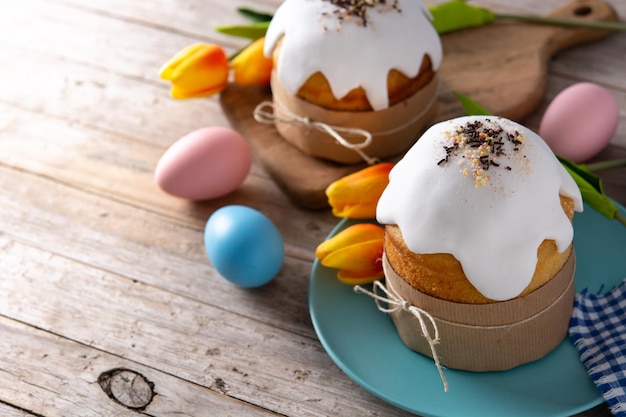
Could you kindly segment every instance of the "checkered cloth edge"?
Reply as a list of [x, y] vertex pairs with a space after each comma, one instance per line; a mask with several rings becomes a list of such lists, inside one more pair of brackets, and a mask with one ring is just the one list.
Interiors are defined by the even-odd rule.
[[621, 284], [603, 295], [591, 294], [586, 290], [576, 295], [574, 307], [569, 331], [570, 337], [591, 377], [615, 416], [626, 417], [626, 278]]

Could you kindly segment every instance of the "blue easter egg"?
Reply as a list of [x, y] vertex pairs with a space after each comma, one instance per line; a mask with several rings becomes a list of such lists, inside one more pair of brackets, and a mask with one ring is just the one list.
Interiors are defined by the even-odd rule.
[[264, 215], [258, 211], [249, 207], [238, 205], [233, 205], [220, 208], [211, 215], [206, 224], [204, 236], [205, 249], [209, 259], [213, 265], [222, 276], [233, 283], [246, 288], [252, 288], [261, 286], [271, 281], [281, 269], [284, 258], [284, 247], [282, 237], [276, 226]]

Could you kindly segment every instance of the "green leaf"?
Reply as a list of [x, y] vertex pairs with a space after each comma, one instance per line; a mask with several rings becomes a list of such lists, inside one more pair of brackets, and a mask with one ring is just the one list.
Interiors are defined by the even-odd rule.
[[496, 19], [496, 15], [489, 9], [469, 5], [463, 0], [451, 0], [451, 1], [430, 7], [429, 9], [434, 19], [433, 24], [438, 33], [442, 34], [467, 28], [482, 26], [491, 23]]
[[264, 37], [270, 22], [260, 22], [250, 25], [239, 25], [221, 26], [216, 28], [216, 31], [231, 36], [239, 37], [254, 40]]
[[261, 12], [256, 11], [252, 9], [244, 7], [237, 8], [238, 12], [249, 20], [255, 23], [269, 22], [273, 18], [272, 14]]
[[563, 158], [558, 157], [559, 160], [573, 178], [580, 189], [584, 201], [601, 214], [614, 221], [618, 210], [617, 206], [604, 194], [602, 183], [600, 178], [592, 174], [584, 164], [576, 164]]
[[489, 111], [468, 97], [461, 94], [457, 92], [453, 92], [453, 93], [461, 103], [467, 115], [493, 115]]

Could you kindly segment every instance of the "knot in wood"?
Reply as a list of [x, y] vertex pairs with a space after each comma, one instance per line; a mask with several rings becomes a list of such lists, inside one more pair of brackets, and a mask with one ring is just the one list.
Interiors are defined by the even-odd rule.
[[129, 369], [121, 368], [117, 368], [104, 372], [98, 377], [98, 382], [105, 393], [114, 401], [130, 409], [137, 410], [144, 410], [150, 403], [155, 395], [154, 388], [154, 384], [138, 372]]

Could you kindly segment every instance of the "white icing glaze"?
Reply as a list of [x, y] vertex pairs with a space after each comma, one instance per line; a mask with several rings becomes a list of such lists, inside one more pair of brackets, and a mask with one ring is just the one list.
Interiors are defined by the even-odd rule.
[[[468, 279], [481, 294], [493, 300], [505, 300], [517, 297], [529, 284], [536, 268], [538, 247], [546, 239], [555, 240], [559, 252], [566, 250], [573, 238], [573, 227], [560, 205], [559, 194], [573, 199], [576, 211], [582, 211], [582, 199], [578, 187], [543, 140], [532, 131], [514, 122], [499, 117], [469, 116], [438, 123], [427, 130], [424, 134], [391, 171], [389, 184], [378, 203], [377, 220], [384, 224], [397, 224], [409, 249], [417, 254], [450, 253], [460, 262]], [[505, 131], [514, 135], [518, 132], [522, 142], [518, 151], [512, 149], [517, 145], [505, 139], [504, 154], [494, 158], [495, 165], [483, 172], [487, 177], [482, 179], [461, 147], [444, 162], [439, 162], [447, 156], [444, 146], [451, 146], [459, 128], [472, 121], [481, 121], [484, 126], [501, 126]]]
[[366, 27], [359, 23], [358, 19], [345, 20], [341, 23], [333, 13], [338, 9], [328, 1], [318, 0], [285, 0], [277, 10], [266, 33], [265, 55], [270, 56], [278, 40], [285, 34], [278, 60], [278, 79], [291, 94], [295, 94], [311, 75], [319, 71], [325, 75], [336, 98], [341, 99], [353, 88], [363, 87], [373, 110], [388, 108], [387, 78], [389, 70], [396, 69], [411, 79], [417, 75], [424, 55], [429, 54], [435, 70], [442, 60], [442, 50], [440, 38], [430, 22], [430, 13], [421, 0], [404, 0], [399, 2], [400, 11], [369, 9]]

